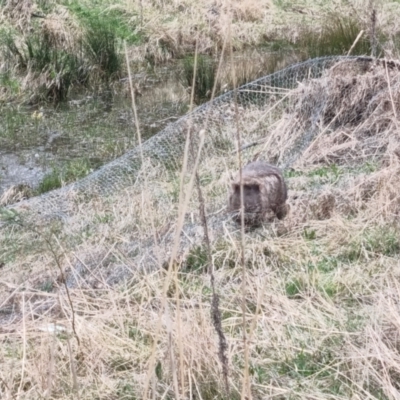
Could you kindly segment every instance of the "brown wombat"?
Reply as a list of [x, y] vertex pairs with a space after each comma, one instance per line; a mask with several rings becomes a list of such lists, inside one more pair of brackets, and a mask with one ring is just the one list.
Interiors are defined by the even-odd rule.
[[[264, 220], [273, 218], [275, 216], [279, 219], [285, 218], [287, 211], [287, 207], [286, 203], [287, 197], [287, 190], [281, 170], [262, 161], [248, 163], [242, 170], [243, 195], [244, 215], [244, 220], [246, 225], [258, 225]], [[233, 213], [236, 220], [241, 222], [240, 209], [241, 202], [240, 199], [240, 176], [238, 172], [232, 183], [229, 198], [229, 211]]]

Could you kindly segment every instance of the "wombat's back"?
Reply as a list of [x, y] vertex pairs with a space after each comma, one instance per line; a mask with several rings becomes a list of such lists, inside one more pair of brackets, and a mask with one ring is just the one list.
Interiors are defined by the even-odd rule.
[[242, 175], [251, 176], [255, 178], [257, 177], [260, 178], [272, 175], [274, 175], [283, 180], [283, 176], [281, 171], [279, 168], [262, 161], [256, 161], [248, 164], [242, 168]]

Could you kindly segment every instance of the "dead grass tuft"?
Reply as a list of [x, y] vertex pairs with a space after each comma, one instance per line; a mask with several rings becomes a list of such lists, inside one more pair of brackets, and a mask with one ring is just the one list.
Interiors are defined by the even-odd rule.
[[51, 13], [46, 15], [41, 25], [41, 34], [50, 45], [55, 48], [64, 50], [68, 52], [72, 51], [79, 52], [79, 49], [82, 38], [83, 31], [76, 20], [71, 14], [66, 7], [60, 5]]
[[12, 186], [3, 193], [0, 197], [0, 206], [3, 206], [2, 207], [16, 203], [26, 199], [32, 197], [33, 193], [33, 192], [32, 188], [28, 185], [22, 184], [18, 184], [20, 185], [16, 185]]
[[[268, 155], [271, 159], [278, 158], [282, 159], [289, 158], [301, 148], [307, 148], [298, 161], [299, 166], [303, 161], [309, 165], [321, 162], [352, 165], [368, 161], [373, 162], [383, 159], [386, 152], [398, 147], [398, 136], [391, 134], [397, 130], [400, 104], [399, 86], [400, 76], [397, 64], [373, 63], [359, 64], [343, 62], [326, 72], [324, 77], [303, 85], [293, 92], [289, 107], [288, 115], [277, 125], [275, 137], [280, 142], [269, 143]], [[316, 135], [317, 130], [322, 133]]]

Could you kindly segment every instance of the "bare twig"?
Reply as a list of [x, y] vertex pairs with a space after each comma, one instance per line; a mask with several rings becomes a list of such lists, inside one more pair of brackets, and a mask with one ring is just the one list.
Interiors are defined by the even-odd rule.
[[200, 179], [198, 174], [196, 171], [196, 184], [198, 192], [200, 217], [204, 232], [204, 240], [206, 248], [207, 258], [208, 273], [210, 276], [212, 294], [211, 313], [213, 325], [218, 335], [219, 351], [218, 355], [222, 366], [222, 370], [226, 393], [227, 397], [229, 398], [230, 391], [228, 378], [229, 374], [229, 367], [226, 352], [228, 347], [225, 335], [223, 331], [222, 324], [221, 314], [219, 306], [219, 296], [216, 289], [214, 271], [214, 267], [212, 262], [211, 247], [209, 236], [207, 220], [205, 212], [205, 203], [200, 184]]
[[[66, 291], [68, 302], [71, 309], [71, 324], [73, 333], [76, 339], [79, 347], [80, 345], [80, 340], [78, 335], [76, 331], [75, 318], [75, 312], [74, 307], [70, 293], [67, 283], [65, 273], [63, 268], [60, 262], [59, 257], [54, 249], [50, 239], [44, 238], [48, 246], [48, 248], [52, 254], [60, 273], [61, 280], [63, 284]], [[53, 233], [52, 234], [58, 245], [62, 250], [64, 255], [64, 251], [59, 241], [57, 236]]]
[[[242, 284], [241, 288], [242, 292], [242, 299], [241, 303], [242, 309], [242, 335], [244, 354], [243, 381], [242, 382], [242, 392], [241, 396], [242, 400], [251, 399], [251, 395], [249, 375], [249, 353], [247, 335], [246, 306], [246, 296], [247, 274], [245, 260], [245, 235], [244, 212], [244, 199], [243, 186], [241, 148], [241, 136], [239, 126], [239, 114], [237, 96], [237, 85], [235, 71], [233, 67], [233, 51], [230, 45], [230, 54], [232, 69], [231, 69], [233, 85], [234, 85], [234, 95], [233, 100], [235, 108], [235, 122], [237, 146], [237, 157], [239, 170], [240, 192], [241, 237], [240, 246], [240, 261], [242, 272]], [[230, 35], [230, 28], [229, 30], [229, 37]]]
[[347, 54], [347, 56], [349, 56], [356, 45], [364, 33], [364, 32], [365, 31], [361, 30], [354, 41], [352, 45]]
[[369, 33], [371, 50], [371, 56], [375, 58], [376, 56], [377, 58], [377, 42], [378, 44], [376, 33], [376, 24], [377, 20], [376, 15], [376, 10], [374, 7], [374, 0], [370, 0], [369, 5], [370, 9], [372, 9], [370, 22], [371, 22]]

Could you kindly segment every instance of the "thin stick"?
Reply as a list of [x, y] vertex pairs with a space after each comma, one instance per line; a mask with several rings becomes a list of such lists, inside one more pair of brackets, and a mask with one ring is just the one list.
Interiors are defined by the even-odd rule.
[[[249, 352], [246, 328], [247, 330], [246, 311], [246, 296], [247, 274], [245, 262], [245, 238], [244, 215], [244, 194], [243, 187], [242, 164], [242, 159], [240, 150], [241, 146], [241, 137], [239, 127], [239, 115], [237, 97], [237, 86], [235, 70], [234, 71], [233, 52], [231, 44], [230, 46], [231, 70], [234, 90], [235, 121], [237, 145], [237, 156], [239, 171], [240, 193], [241, 236], [240, 247], [240, 261], [242, 272], [242, 283], [241, 287], [242, 295], [242, 300], [241, 304], [242, 312], [242, 327], [243, 335], [242, 335], [244, 355], [244, 361], [242, 387], [242, 391], [241, 398], [248, 400], [252, 398], [251, 395], [249, 375]], [[230, 25], [227, 32], [230, 38]]]
[[[214, 270], [214, 266], [212, 262], [211, 247], [208, 230], [207, 220], [205, 210], [205, 203], [200, 184], [200, 180], [197, 170], [196, 173], [196, 184], [198, 189], [200, 217], [201, 219], [204, 231], [204, 239], [207, 250], [208, 272], [210, 276], [210, 282], [212, 291], [211, 315], [213, 324], [218, 336], [218, 343], [219, 349], [218, 354], [222, 367], [223, 380], [225, 385], [226, 397], [230, 398], [229, 373], [229, 365], [226, 353], [228, 347], [226, 338], [222, 326], [221, 312], [219, 306], [220, 297], [219, 297], [215, 281]], [[211, 95], [210, 102], [211, 108], [215, 95], [217, 86], [219, 79], [226, 50], [228, 36], [225, 36], [217, 70]], [[207, 114], [205, 125], [207, 128], [210, 115], [211, 114]]]
[[126, 42], [124, 42], [124, 46], [126, 61], [128, 72], [128, 76], [130, 88], [131, 98], [132, 107], [134, 115], [134, 122], [136, 127], [138, 139], [142, 164], [143, 166], [143, 153], [141, 135], [138, 117], [137, 114], [136, 104], [135, 97], [135, 91], [134, 91], [132, 78], [131, 71], [129, 63], [128, 51], [127, 50]]
[[72, 377], [73, 387], [73, 391], [76, 395], [78, 399], [79, 400], [80, 396], [79, 395], [79, 387], [78, 383], [77, 374], [75, 363], [75, 360], [73, 356], [71, 344], [69, 339], [67, 336], [66, 341], [69, 355], [70, 363], [70, 368]]
[[[57, 266], [60, 272], [61, 278], [67, 295], [67, 299], [71, 310], [71, 325], [74, 336], [77, 341], [79, 347], [80, 345], [80, 339], [77, 333], [76, 328], [76, 322], [75, 311], [70, 292], [69, 288], [67, 284], [67, 280], [65, 275], [64, 270], [60, 262], [59, 257], [56, 252], [50, 240], [45, 238], [47, 244], [49, 249], [53, 256]], [[57, 244], [63, 253], [65, 255], [66, 255], [65, 251], [58, 238], [53, 232], [52, 234]]]
[[[182, 398], [184, 398], [184, 393], [185, 383], [183, 347], [182, 340], [178, 339], [182, 337], [181, 312], [179, 290], [178, 268], [174, 268], [173, 275], [175, 287], [175, 297], [177, 317], [178, 324], [177, 329], [179, 357], [180, 386], [182, 391]], [[192, 127], [192, 120], [191, 120], [188, 128], [185, 146], [185, 152], [186, 156], [184, 162], [181, 173], [180, 182], [179, 205], [181, 205], [184, 198], [184, 180], [186, 175], [189, 152], [189, 148], [191, 139]], [[198, 40], [196, 40], [195, 56], [194, 61], [194, 69], [190, 105], [190, 111], [192, 111], [194, 103], [195, 87], [198, 58]], [[171, 349], [171, 357], [173, 357], [172, 348]], [[197, 175], [197, 170], [194, 170], [195, 174]]]
[[361, 30], [353, 43], [347, 54], [347, 56], [349, 56], [356, 45], [363, 34], [364, 32], [365, 31]]
[[143, 0], [139, 0], [140, 20], [140, 28], [142, 31], [143, 27]]
[[23, 383], [25, 376], [26, 352], [26, 340], [27, 342], [26, 333], [26, 326], [25, 305], [25, 294], [23, 291], [22, 296], [22, 315], [23, 313], [22, 320], [22, 338], [23, 342], [22, 355], [22, 364], [21, 373], [20, 384], [18, 388], [18, 393], [17, 398], [20, 398], [20, 394], [23, 386]]
[[[49, 351], [49, 359], [50, 357], [48, 368], [47, 385], [46, 394], [46, 398], [50, 398], [52, 397], [53, 387], [53, 381], [55, 373], [55, 346], [57, 338], [57, 331], [55, 328], [51, 339], [51, 345]], [[55, 327], [55, 322], [54, 325]]]
[[[128, 71], [128, 75], [130, 87], [132, 106], [134, 117], [134, 123], [135, 123], [140, 151], [141, 163], [143, 169], [144, 167], [144, 159], [141, 135], [136, 105], [134, 88], [133, 87], [132, 77], [130, 68], [126, 42], [124, 42], [126, 61]], [[155, 356], [157, 341], [161, 327], [161, 325], [159, 324], [153, 344], [152, 353], [150, 357], [148, 373], [147, 373], [144, 390], [144, 399], [147, 399], [149, 386], [150, 382], [154, 376]], [[180, 397], [178, 388], [179, 388], [176, 376], [176, 368], [174, 368], [173, 352], [171, 347], [171, 353], [170, 353], [172, 369], [175, 383], [174, 385], [175, 395], [178, 400]], [[151, 217], [151, 222], [155, 247], [158, 248], [158, 243], [154, 221], [153, 213], [150, 213]], [[162, 310], [166, 310], [166, 294], [168, 286], [164, 285], [163, 296], [163, 303]], [[181, 363], [183, 363], [183, 351], [180, 346], [180, 355]], [[145, 177], [145, 191], [148, 192], [147, 182], [149, 181]], [[178, 336], [180, 333], [180, 322], [178, 317]], [[161, 313], [159, 316], [159, 322], [161, 322]], [[183, 366], [181, 369], [183, 375]], [[182, 380], [182, 388], [184, 382]], [[161, 262], [159, 261], [161, 268]]]
[[218, 336], [219, 351], [218, 355], [222, 366], [223, 376], [227, 399], [230, 395], [230, 391], [228, 379], [229, 374], [228, 359], [226, 355], [227, 343], [222, 327], [222, 322], [221, 313], [219, 307], [219, 296], [216, 289], [214, 271], [214, 267], [212, 262], [211, 247], [205, 210], [205, 203], [200, 184], [200, 179], [198, 174], [196, 171], [196, 183], [199, 199], [199, 208], [201, 221], [204, 231], [204, 240], [207, 251], [208, 272], [210, 277], [212, 292], [212, 298], [211, 311], [213, 324]]
[[371, 56], [375, 58], [376, 57], [377, 49], [376, 27], [376, 10], [374, 7], [374, 1], [370, 0], [369, 4], [369, 8], [372, 9], [370, 23], [371, 21], [370, 32], [369, 31], [370, 36]]
[[[167, 292], [171, 282], [174, 261], [178, 250], [180, 233], [182, 229], [185, 215], [192, 191], [195, 177], [195, 171], [197, 171], [203, 146], [204, 146], [205, 132], [201, 131], [199, 134], [200, 140], [198, 151], [193, 170], [187, 189], [186, 195], [183, 202], [182, 207], [178, 216], [178, 220], [177, 225], [174, 243], [168, 268], [164, 283], [161, 301], [162, 303], [160, 309], [158, 321], [156, 329], [155, 338], [159, 337], [161, 328], [162, 316], [165, 312], [167, 299]], [[149, 368], [144, 387], [143, 399], [147, 399], [149, 383], [151, 377], [150, 373], [154, 370], [155, 361], [156, 339], [153, 344], [152, 353], [149, 362]]]
[[397, 123], [397, 112], [393, 97], [392, 89], [391, 87], [389, 74], [388, 72], [387, 61], [385, 58], [384, 61], [385, 69], [387, 81], [389, 93], [392, 107], [395, 118], [396, 127], [398, 128]]
[[[138, 115], [137, 114], [137, 110], [135, 96], [135, 91], [133, 87], [133, 83], [128, 54], [126, 43], [124, 41], [124, 46], [126, 62], [127, 66], [129, 83], [130, 87], [132, 108], [134, 117], [134, 123], [136, 127], [137, 134], [140, 153], [141, 163], [142, 168], [144, 168], [144, 172], [146, 175], [146, 171], [144, 167], [144, 157], [143, 153], [141, 133]], [[153, 235], [153, 239], [155, 244], [155, 248], [158, 248], [158, 243], [155, 226], [153, 212], [149, 212], [150, 216], [151, 216], [150, 220], [152, 228]], [[148, 184], [147, 186], [148, 181], [145, 176], [144, 183], [145, 192], [148, 193]], [[158, 261], [161, 268], [161, 262], [159, 258]]]

